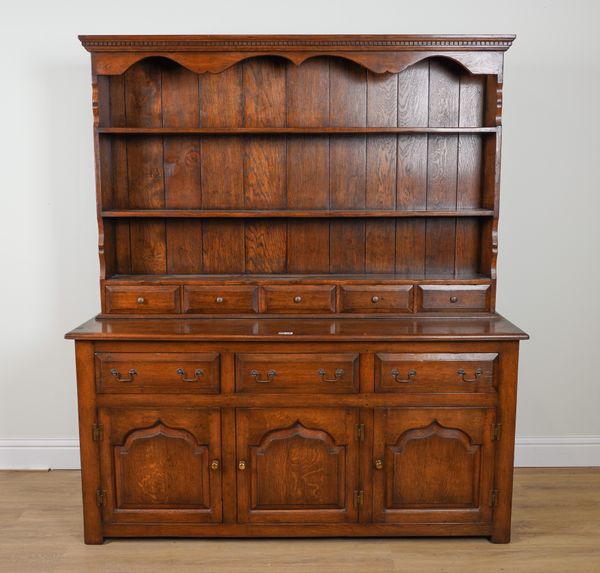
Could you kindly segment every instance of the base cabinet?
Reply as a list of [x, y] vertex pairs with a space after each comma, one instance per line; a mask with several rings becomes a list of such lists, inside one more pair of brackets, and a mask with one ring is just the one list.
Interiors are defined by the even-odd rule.
[[120, 342], [77, 342], [83, 478], [87, 543], [99, 543], [106, 537], [133, 536], [359, 536], [392, 535], [479, 535], [509, 541], [517, 345], [513, 343], [330, 344], [317, 348], [299, 343], [280, 346], [237, 343], [171, 344]]

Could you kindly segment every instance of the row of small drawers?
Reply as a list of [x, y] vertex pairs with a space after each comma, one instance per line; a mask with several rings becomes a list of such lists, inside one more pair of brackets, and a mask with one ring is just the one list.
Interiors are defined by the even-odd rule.
[[171, 314], [175, 313], [198, 314], [245, 314], [261, 312], [270, 313], [336, 313], [336, 289], [340, 289], [339, 312], [360, 313], [390, 312], [397, 313], [420, 311], [485, 311], [489, 309], [489, 285], [417, 285], [416, 298], [413, 285], [385, 285], [379, 286], [349, 285], [337, 287], [333, 285], [237, 286], [215, 286], [171, 285], [149, 286], [106, 285], [106, 313]]
[[[235, 392], [268, 394], [291, 393], [331, 394], [359, 392], [359, 354], [355, 353], [236, 353], [235, 358]], [[97, 391], [103, 393], [141, 393], [145, 392], [190, 393], [218, 393], [220, 389], [220, 355], [216, 353], [115, 353], [101, 352], [96, 354], [96, 377]], [[489, 353], [454, 354], [434, 353], [376, 353], [375, 358], [375, 392], [491, 392], [494, 388], [494, 371], [497, 354]]]

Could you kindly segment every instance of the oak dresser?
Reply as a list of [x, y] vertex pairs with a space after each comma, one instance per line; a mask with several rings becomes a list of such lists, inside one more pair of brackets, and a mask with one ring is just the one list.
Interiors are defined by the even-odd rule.
[[108, 537], [485, 536], [498, 543], [509, 542], [510, 532], [518, 344], [528, 336], [495, 312], [500, 165], [503, 59], [515, 36], [83, 36], [79, 39], [91, 54], [100, 268], [101, 314], [67, 334], [76, 346], [85, 543], [98, 544]]

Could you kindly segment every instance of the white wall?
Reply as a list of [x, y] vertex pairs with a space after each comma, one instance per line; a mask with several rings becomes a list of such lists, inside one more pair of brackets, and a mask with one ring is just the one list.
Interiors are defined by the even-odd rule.
[[89, 58], [76, 39], [76, 34], [199, 33], [517, 33], [518, 39], [506, 57], [503, 170], [500, 239], [498, 310], [531, 334], [532, 340], [522, 345], [518, 422], [520, 464], [600, 464], [600, 297], [596, 292], [600, 279], [600, 185], [598, 179], [600, 156], [600, 51], [597, 38], [600, 4], [592, 0], [525, 0], [353, 1], [183, 1], [129, 0], [26, 2], [4, 3], [0, 25], [2, 83], [0, 137], [2, 217], [0, 228], [0, 291], [2, 330], [0, 365], [0, 466], [74, 465], [77, 428], [73, 344], [63, 340], [63, 333], [99, 311]]

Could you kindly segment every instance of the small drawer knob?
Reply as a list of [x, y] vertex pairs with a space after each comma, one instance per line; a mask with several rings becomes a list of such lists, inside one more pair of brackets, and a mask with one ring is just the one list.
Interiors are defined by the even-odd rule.
[[210, 466], [211, 470], [216, 471], [220, 469], [220, 460], [216, 459], [214, 459], [213, 461], [212, 459]]
[[137, 304], [144, 304], [145, 302], [145, 298], [140, 296], [140, 297], [137, 298]]
[[449, 300], [450, 300], [451, 303], [455, 303], [458, 302], [458, 297], [456, 296], [451, 296]]
[[372, 303], [378, 303], [380, 301], [380, 297], [375, 295], [371, 299]]
[[238, 462], [238, 468], [240, 471], [244, 471], [246, 468], [246, 461], [242, 460]]
[[383, 469], [383, 460], [381, 459], [376, 459], [374, 463], [375, 469], [379, 470]]
[[295, 296], [294, 298], [294, 302], [297, 303], [297, 304], [302, 302], [302, 297], [300, 296]]
[[215, 300], [217, 304], [220, 304], [224, 302], [224, 298], [221, 296], [217, 296]]

